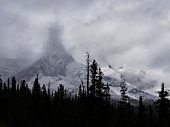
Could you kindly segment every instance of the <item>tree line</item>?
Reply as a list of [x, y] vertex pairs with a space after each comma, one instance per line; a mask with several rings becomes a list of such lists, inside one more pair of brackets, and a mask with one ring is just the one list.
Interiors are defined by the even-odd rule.
[[168, 127], [169, 122], [170, 118], [169, 113], [170, 102], [168, 98], [169, 93], [164, 87], [163, 83], [159, 92], [159, 98], [154, 104], [150, 105], [145, 105], [142, 96], [139, 97], [139, 102], [138, 106], [131, 105], [130, 99], [127, 94], [127, 89], [125, 79], [122, 79], [120, 86], [121, 99], [117, 102], [111, 98], [109, 84], [105, 84], [103, 81], [103, 74], [100, 68], [94, 59], [91, 63], [89, 53], [87, 53], [86, 66], [87, 75], [86, 76], [87, 82], [85, 85], [82, 81], [77, 94], [73, 95], [73, 94], [68, 93], [63, 84], [60, 84], [56, 91], [51, 91], [50, 84], [46, 86], [39, 83], [39, 79], [38, 74], [35, 80], [31, 90], [25, 80], [22, 80], [19, 84], [13, 76], [12, 80], [8, 79], [7, 83], [2, 81], [0, 77], [0, 127], [42, 127], [92, 127], [96, 126], [101, 127], [145, 127]]

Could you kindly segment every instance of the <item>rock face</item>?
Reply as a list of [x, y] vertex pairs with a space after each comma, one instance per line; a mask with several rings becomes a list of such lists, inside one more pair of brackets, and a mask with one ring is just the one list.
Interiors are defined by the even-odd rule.
[[57, 50], [54, 50], [54, 51], [41, 58], [35, 62], [31, 65], [21, 70], [16, 76], [16, 77], [18, 80], [25, 79], [28, 81], [33, 77], [31, 76], [37, 75], [35, 74], [40, 73], [44, 75], [45, 76], [56, 76], [60, 75], [62, 76], [66, 76], [67, 69], [66, 66], [70, 63], [74, 62], [74, 60], [72, 56], [66, 53], [62, 53]]

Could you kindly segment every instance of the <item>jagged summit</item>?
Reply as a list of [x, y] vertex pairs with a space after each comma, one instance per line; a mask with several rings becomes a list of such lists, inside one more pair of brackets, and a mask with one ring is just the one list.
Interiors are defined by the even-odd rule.
[[45, 76], [57, 76], [61, 75], [62, 76], [66, 76], [67, 69], [67, 65], [75, 61], [73, 57], [67, 52], [61, 42], [60, 38], [57, 38], [56, 33], [57, 35], [57, 30], [55, 29], [50, 29], [49, 34], [49, 43], [45, 46], [45, 50], [42, 56], [42, 57], [37, 60], [32, 64], [31, 65], [26, 67], [19, 72], [16, 76], [17, 79], [19, 80], [26, 79], [27, 81], [31, 80], [32, 76], [37, 75], [35, 74], [39, 73]]

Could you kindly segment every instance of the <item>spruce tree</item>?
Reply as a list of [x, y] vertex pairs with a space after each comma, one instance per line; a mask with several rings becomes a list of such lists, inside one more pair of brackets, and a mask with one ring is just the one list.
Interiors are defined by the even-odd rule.
[[42, 95], [47, 96], [46, 86], [44, 85], [43, 84], [42, 91]]
[[103, 78], [103, 74], [100, 68], [99, 68], [97, 73], [98, 73], [97, 77], [96, 88], [96, 97], [99, 102], [103, 102], [104, 98], [104, 84], [102, 80]]
[[144, 104], [143, 103], [143, 99], [141, 95], [139, 98], [138, 114], [138, 126], [140, 127], [144, 127], [146, 124], [146, 109]]
[[129, 96], [128, 98], [126, 91], [127, 91], [126, 82], [125, 84], [125, 79], [122, 79], [121, 84], [120, 82], [121, 91], [120, 89], [121, 96], [121, 100], [119, 102], [122, 107], [126, 108], [129, 102]]
[[0, 77], [0, 96], [1, 96], [3, 88], [3, 82], [1, 78], [1, 74]]
[[90, 66], [91, 80], [91, 84], [89, 92], [90, 90], [90, 96], [93, 98], [97, 97], [96, 96], [96, 87], [97, 81], [97, 77], [98, 71], [97, 73], [98, 69], [97, 62], [94, 60], [93, 61], [91, 66]]
[[63, 85], [61, 83], [58, 88], [57, 94], [59, 99], [62, 100], [65, 98], [65, 90]]
[[3, 92], [6, 93], [7, 91], [7, 86], [5, 82], [4, 81], [3, 88]]
[[36, 96], [39, 96], [41, 92], [41, 89], [38, 78], [38, 74], [37, 77], [34, 82], [32, 90], [32, 94]]
[[81, 85], [80, 84], [78, 94], [78, 98], [81, 99], [83, 94]]
[[109, 85], [108, 82], [105, 86], [104, 84], [104, 101], [105, 105], [111, 104], [110, 103], [110, 96], [111, 98]]
[[154, 119], [153, 112], [153, 107], [150, 105], [149, 104], [148, 111], [148, 122], [147, 123], [149, 127], [153, 127], [155, 124], [156, 120]]
[[25, 94], [27, 90], [26, 89], [26, 84], [25, 80], [22, 80], [21, 82], [20, 89], [20, 93]]
[[11, 86], [11, 90], [12, 94], [15, 94], [16, 92], [16, 80], [14, 76], [12, 79]]
[[170, 118], [169, 115], [170, 102], [168, 98], [167, 97], [169, 96], [169, 92], [164, 89], [164, 83], [162, 83], [161, 90], [160, 92], [159, 90], [159, 97], [160, 97], [155, 104], [157, 104], [156, 108], [158, 113], [158, 120], [159, 126], [168, 126], [168, 118]]
[[8, 77], [7, 88], [9, 92], [10, 86], [10, 79]]
[[121, 98], [118, 104], [118, 112], [119, 112], [118, 116], [119, 126], [124, 127], [128, 126], [130, 124], [129, 122], [131, 118], [130, 114], [131, 110], [130, 107], [131, 109], [129, 101], [129, 97], [127, 95], [126, 91], [127, 91], [125, 79], [122, 79], [120, 84], [120, 88]]

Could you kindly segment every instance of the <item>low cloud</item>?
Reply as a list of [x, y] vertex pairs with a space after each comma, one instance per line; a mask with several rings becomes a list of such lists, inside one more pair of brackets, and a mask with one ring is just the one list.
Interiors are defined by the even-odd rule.
[[[115, 0], [109, 0], [105, 1], [101, 0], [85, 0], [87, 1], [75, 0], [70, 1], [64, 0], [54, 0], [50, 2], [45, 0], [39, 0], [19, 1], [15, 2], [12, 0], [2, 0], [0, 3], [0, 48], [1, 46], [0, 56], [7, 57], [13, 57], [17, 58], [24, 57], [36, 57], [51, 48], [49, 44], [50, 42], [54, 42], [53, 39], [63, 44], [67, 51], [71, 53], [76, 60], [83, 63], [85, 62], [84, 57], [86, 51], [90, 51], [92, 56], [101, 64], [101, 66], [108, 64], [119, 66], [121, 66], [125, 64], [132, 67], [144, 67], [153, 72], [153, 73], [160, 72], [159, 74], [166, 77], [161, 80], [167, 80], [170, 70], [168, 55], [170, 53], [169, 46], [170, 35], [169, 37], [170, 29], [170, 9], [169, 7], [170, 1], [166, 0], [162, 1], [158, 0], [123, 0], [119, 1]], [[53, 35], [48, 33], [54, 29]]]

